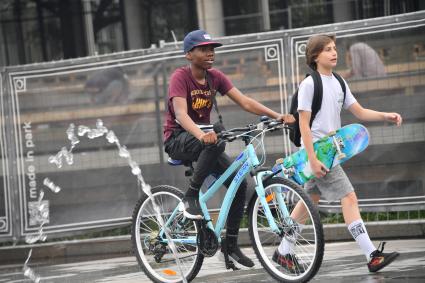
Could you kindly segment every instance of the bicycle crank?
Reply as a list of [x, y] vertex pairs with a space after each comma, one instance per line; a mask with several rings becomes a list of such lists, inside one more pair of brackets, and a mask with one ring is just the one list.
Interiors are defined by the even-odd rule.
[[198, 224], [197, 244], [199, 248], [201, 253], [206, 257], [210, 257], [214, 256], [217, 251], [219, 246], [218, 244], [218, 240], [213, 230], [212, 230], [206, 225], [208, 221], [203, 220]]

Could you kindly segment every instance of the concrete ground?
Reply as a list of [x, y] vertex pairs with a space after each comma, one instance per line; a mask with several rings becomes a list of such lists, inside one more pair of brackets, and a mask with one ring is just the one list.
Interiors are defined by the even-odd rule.
[[[425, 282], [425, 239], [411, 239], [407, 240], [391, 240], [386, 243], [385, 251], [397, 251], [401, 254], [399, 258], [380, 272], [373, 274], [369, 273], [367, 269], [364, 256], [360, 251], [355, 242], [339, 242], [326, 244], [324, 261], [318, 273], [311, 282], [380, 282]], [[112, 282], [117, 283], [150, 282], [138, 265], [135, 256], [126, 256], [102, 259], [96, 258], [69, 263], [65, 263], [66, 259], [51, 260], [48, 264], [30, 265], [36, 273], [41, 276], [41, 282], [56, 282], [60, 283], [75, 282]], [[255, 268], [236, 271], [226, 271], [223, 263], [218, 260], [217, 255], [211, 258], [206, 259], [200, 272], [194, 282], [218, 282], [222, 283], [231, 282], [276, 282], [264, 270], [256, 258], [254, 252], [251, 248], [244, 248], [244, 252], [255, 260]], [[22, 274], [22, 264], [2, 264], [0, 268], [0, 282], [31, 282]]]

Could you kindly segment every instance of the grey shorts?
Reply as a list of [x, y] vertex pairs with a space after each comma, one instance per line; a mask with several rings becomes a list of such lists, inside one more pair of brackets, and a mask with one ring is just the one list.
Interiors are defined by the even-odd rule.
[[319, 194], [323, 198], [330, 202], [333, 201], [340, 200], [348, 194], [354, 191], [354, 189], [352, 185], [344, 171], [340, 165], [335, 167], [322, 178], [318, 178], [311, 180], [304, 185], [305, 190], [310, 194]]

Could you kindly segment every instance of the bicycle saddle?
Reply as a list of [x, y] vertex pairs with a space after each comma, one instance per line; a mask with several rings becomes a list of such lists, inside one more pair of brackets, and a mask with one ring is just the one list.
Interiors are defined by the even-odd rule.
[[173, 159], [170, 157], [168, 157], [167, 162], [168, 164], [172, 166], [177, 166], [182, 165], [185, 163], [181, 160]]
[[189, 168], [185, 171], [185, 176], [188, 177], [193, 175], [194, 169], [191, 161], [185, 161], [181, 160], [173, 159], [170, 157], [168, 157], [167, 162], [169, 165], [174, 166], [178, 166], [183, 165]]

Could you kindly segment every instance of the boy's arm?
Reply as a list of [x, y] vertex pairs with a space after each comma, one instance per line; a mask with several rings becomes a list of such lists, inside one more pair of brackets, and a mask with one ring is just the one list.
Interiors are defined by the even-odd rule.
[[280, 114], [260, 103], [255, 100], [244, 95], [235, 87], [234, 87], [228, 91], [226, 95], [230, 98], [237, 104], [242, 107], [246, 111], [258, 115], [265, 115], [274, 119], [280, 120], [286, 123], [293, 123], [295, 120], [293, 116], [289, 114]]
[[203, 132], [193, 121], [187, 113], [187, 103], [185, 98], [179, 97], [173, 97], [172, 101], [176, 119], [179, 123], [184, 129], [202, 142], [209, 144], [217, 142], [217, 138], [216, 134], [212, 131], [207, 133]]
[[354, 116], [363, 121], [386, 121], [394, 123], [398, 126], [400, 126], [402, 122], [402, 118], [400, 114], [396, 113], [392, 113], [375, 111], [370, 109], [363, 108], [358, 102], [354, 102], [348, 109]]
[[311, 168], [315, 176], [319, 178], [325, 176], [329, 170], [322, 162], [318, 160], [316, 155], [314, 151], [312, 135], [310, 127], [311, 112], [299, 110], [299, 124], [301, 135], [302, 140], [309, 159]]

